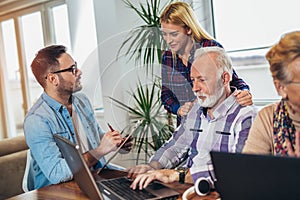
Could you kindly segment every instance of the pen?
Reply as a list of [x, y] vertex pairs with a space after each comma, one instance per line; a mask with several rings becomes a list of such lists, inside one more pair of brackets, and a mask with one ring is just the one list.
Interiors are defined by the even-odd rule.
[[[107, 166], [113, 158], [117, 155], [119, 151], [127, 141], [133, 134], [140, 125], [142, 122], [140, 119], [135, 125], [133, 129], [130, 134], [128, 134], [124, 140], [118, 147], [118, 148], [115, 152], [106, 162], [104, 166], [97, 171], [97, 174], [100, 174], [101, 171], [107, 167]], [[113, 130], [113, 128], [109, 125], [111, 124], [107, 123], [110, 129]]]
[[109, 128], [112, 132], [115, 131], [109, 123], [107, 123]]

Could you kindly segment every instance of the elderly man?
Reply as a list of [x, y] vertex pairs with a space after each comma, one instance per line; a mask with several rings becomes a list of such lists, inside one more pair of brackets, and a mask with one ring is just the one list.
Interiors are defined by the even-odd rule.
[[[182, 123], [177, 129], [170, 140], [163, 145], [154, 155], [151, 159], [149, 164], [145, 165], [138, 165], [129, 169], [129, 177], [136, 177], [130, 188], [136, 189], [139, 185], [139, 189], [146, 187], [152, 180], [159, 180], [166, 183], [184, 180], [183, 174], [175, 170], [171, 169], [178, 165], [184, 157], [187, 150], [189, 151], [186, 166], [189, 170], [189, 176], [185, 176], [185, 180], [194, 181], [201, 177], [208, 178], [213, 183], [210, 176], [210, 171], [212, 167], [209, 151], [241, 152], [244, 146], [252, 122], [256, 115], [256, 109], [252, 106], [240, 106], [233, 94], [237, 89], [229, 86], [232, 75], [232, 65], [230, 59], [222, 48], [216, 47], [207, 47], [196, 50], [195, 57], [191, 70], [191, 78], [193, 82], [193, 90], [198, 100], [194, 105]], [[139, 173], [146, 173], [142, 174], [136, 175]]]

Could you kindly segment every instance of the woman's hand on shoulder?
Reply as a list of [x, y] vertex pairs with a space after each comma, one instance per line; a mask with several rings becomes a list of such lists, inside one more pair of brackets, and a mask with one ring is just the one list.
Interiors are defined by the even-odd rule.
[[238, 90], [234, 93], [234, 97], [235, 96], [238, 103], [242, 106], [249, 106], [253, 104], [252, 97], [252, 95], [249, 90]]

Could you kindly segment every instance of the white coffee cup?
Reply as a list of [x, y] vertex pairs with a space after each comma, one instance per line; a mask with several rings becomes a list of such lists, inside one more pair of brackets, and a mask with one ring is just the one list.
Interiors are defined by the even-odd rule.
[[213, 185], [210, 179], [208, 178], [200, 177], [202, 178], [198, 178], [195, 183], [195, 190], [198, 195], [201, 196], [207, 195], [213, 187]]

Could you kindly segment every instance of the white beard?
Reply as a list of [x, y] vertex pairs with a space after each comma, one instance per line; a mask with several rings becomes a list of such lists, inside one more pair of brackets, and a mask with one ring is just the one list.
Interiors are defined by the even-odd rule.
[[[198, 102], [197, 100], [198, 104], [202, 107], [205, 107], [210, 108], [215, 106], [220, 98], [222, 97], [225, 91], [224, 87], [221, 85], [219, 85], [220, 87], [216, 89], [213, 95], [210, 95], [195, 93], [195, 97], [196, 95]], [[200, 99], [199, 96], [207, 97], [204, 100]]]

